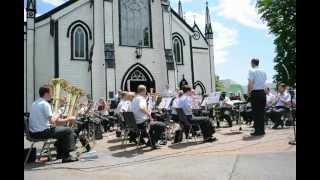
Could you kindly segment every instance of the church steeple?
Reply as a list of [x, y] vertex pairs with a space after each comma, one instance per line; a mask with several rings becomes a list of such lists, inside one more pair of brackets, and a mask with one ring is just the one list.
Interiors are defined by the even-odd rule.
[[27, 4], [26, 9], [27, 13], [29, 11], [34, 11], [32, 12], [36, 13], [36, 0], [27, 0]]
[[179, 0], [178, 5], [178, 13], [181, 18], [184, 18], [183, 13], [181, 1]]
[[206, 3], [206, 15], [205, 19], [206, 17], [205, 21], [206, 25], [205, 23], [205, 33], [206, 39], [213, 39], [213, 34], [211, 22], [210, 15], [210, 13], [208, 5], [208, 0]]

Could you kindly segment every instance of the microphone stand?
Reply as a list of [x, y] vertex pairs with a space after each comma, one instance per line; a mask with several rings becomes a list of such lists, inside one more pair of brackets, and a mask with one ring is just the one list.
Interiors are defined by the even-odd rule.
[[[289, 141], [289, 144], [292, 145], [296, 145], [296, 133], [295, 122], [295, 118], [293, 118], [293, 122], [294, 136], [294, 140]], [[292, 101], [294, 94], [293, 90], [289, 90], [289, 92], [291, 96], [291, 104], [290, 108], [291, 114], [292, 116], [293, 108], [293, 99]]]

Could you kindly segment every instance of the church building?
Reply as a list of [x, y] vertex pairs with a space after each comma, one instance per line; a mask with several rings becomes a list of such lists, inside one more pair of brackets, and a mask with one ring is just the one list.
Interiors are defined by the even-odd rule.
[[171, 90], [179, 88], [181, 83], [185, 82], [194, 87], [199, 94], [215, 92], [215, 77], [213, 43], [213, 35], [208, 5], [206, 5], [206, 23], [204, 35], [196, 24], [190, 25], [184, 20], [182, 6], [179, 0], [178, 12], [172, 9], [169, 0], [70, 0], [36, 18], [36, 0], [27, 0], [26, 10], [27, 16], [24, 26], [24, 103], [25, 111], [29, 111], [34, 100], [38, 98], [38, 88], [53, 78], [62, 78], [79, 87], [92, 96], [93, 100], [103, 97], [112, 100], [119, 89], [135, 91], [139, 84], [145, 84], [149, 91], [152, 87], [155, 91], [160, 92], [168, 85]]

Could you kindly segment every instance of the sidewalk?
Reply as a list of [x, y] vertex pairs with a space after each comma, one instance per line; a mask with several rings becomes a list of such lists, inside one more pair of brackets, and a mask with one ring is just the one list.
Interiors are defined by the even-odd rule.
[[[231, 180], [294, 180], [296, 172], [296, 147], [287, 144], [293, 138], [293, 129], [287, 129], [275, 130], [267, 129], [265, 136], [258, 138], [251, 139], [245, 138], [249, 131], [244, 131], [242, 134], [230, 132], [230, 128], [222, 128], [215, 134], [218, 139], [216, 142], [203, 144], [192, 141], [174, 145], [168, 144], [160, 149], [152, 151], [147, 147], [137, 150], [135, 145], [130, 145], [124, 150], [121, 146], [121, 142], [116, 139], [114, 133], [106, 133], [104, 139], [98, 141], [94, 149], [97, 151], [99, 158], [93, 161], [69, 163], [65, 164], [61, 164], [59, 160], [42, 164], [34, 164], [28, 165], [25, 169], [25, 179], [28, 180], [87, 180], [103, 180], [148, 179], [155, 180], [172, 179]], [[231, 129], [238, 129], [234, 127]]]

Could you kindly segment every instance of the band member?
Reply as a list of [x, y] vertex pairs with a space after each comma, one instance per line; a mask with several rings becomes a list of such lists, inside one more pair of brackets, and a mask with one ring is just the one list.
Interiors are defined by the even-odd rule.
[[226, 96], [226, 92], [222, 92], [220, 98], [220, 106], [221, 110], [220, 113], [221, 113], [220, 118], [222, 118], [217, 122], [217, 126], [220, 127], [220, 123], [219, 121], [223, 121], [224, 118], [228, 123], [229, 127], [232, 127], [232, 108], [233, 106], [231, 101], [229, 97]]
[[62, 163], [71, 162], [77, 161], [79, 159], [72, 157], [69, 153], [75, 149], [75, 135], [71, 128], [62, 126], [53, 127], [52, 125], [59, 122], [63, 123], [68, 122], [74, 122], [76, 118], [75, 117], [61, 118], [59, 114], [53, 114], [50, 104], [48, 102], [51, 98], [49, 86], [42, 86], [39, 90], [39, 94], [40, 98], [33, 103], [31, 109], [30, 118], [29, 122], [30, 136], [35, 139], [47, 139], [52, 138], [57, 140], [56, 147], [57, 145], [57, 158], [62, 158]]
[[244, 100], [248, 103], [246, 104], [245, 105], [243, 111], [240, 112], [240, 116], [241, 115], [243, 119], [246, 124], [251, 124], [252, 120], [253, 122], [252, 109], [251, 104], [249, 100], [247, 95], [245, 93], [244, 96]]
[[288, 94], [287, 87], [284, 83], [281, 83], [278, 88], [278, 93], [276, 97], [276, 103], [275, 108], [274, 108], [269, 112], [267, 113], [267, 117], [268, 117], [274, 122], [274, 126], [271, 128], [275, 129], [278, 128], [279, 125], [283, 126], [284, 125], [282, 119], [281, 121], [281, 116], [289, 111], [289, 110], [291, 103], [290, 104], [291, 96], [289, 92]]
[[255, 131], [250, 135], [255, 136], [264, 135], [265, 133], [264, 127], [265, 123], [265, 113], [266, 99], [265, 86], [266, 78], [267, 80], [266, 74], [263, 70], [259, 68], [259, 60], [257, 59], [252, 59], [251, 61], [251, 65], [252, 69], [249, 70], [248, 83], [248, 95], [251, 99], [252, 110], [253, 114], [254, 122], [254, 127]]
[[108, 109], [108, 105], [104, 98], [100, 98], [97, 103], [95, 109], [97, 111], [103, 115], [107, 115], [109, 114], [108, 111], [109, 107]]
[[[160, 138], [165, 129], [165, 124], [161, 122], [154, 122], [150, 112], [147, 107], [146, 96], [147, 91], [145, 86], [143, 85], [139, 85], [137, 89], [137, 94], [134, 98], [130, 106], [129, 111], [133, 112], [136, 122], [137, 126], [142, 132], [140, 142], [152, 147], [152, 149], [156, 149], [156, 144]], [[150, 119], [150, 130], [149, 128], [150, 139], [147, 134], [147, 123]], [[136, 138], [136, 134], [130, 136], [130, 141], [134, 142]], [[143, 138], [144, 137], [148, 137], [148, 142], [146, 144]]]
[[266, 107], [268, 108], [273, 106], [275, 102], [275, 95], [272, 94], [270, 89], [268, 86], [266, 89]]
[[183, 109], [185, 115], [187, 120], [187, 122], [183, 122], [182, 121], [185, 132], [186, 138], [189, 138], [189, 134], [191, 126], [192, 126], [191, 123], [196, 123], [200, 125], [200, 128], [203, 135], [204, 141], [205, 142], [211, 142], [217, 139], [213, 137], [212, 136], [214, 132], [214, 128], [209, 120], [199, 119], [193, 119], [192, 114], [192, 90], [190, 86], [186, 85], [183, 88], [183, 90], [184, 94], [180, 97], [178, 103], [178, 107]]
[[128, 97], [128, 93], [127, 91], [123, 91], [120, 96], [121, 96], [120, 102], [118, 104], [117, 108], [117, 112], [126, 112], [128, 108], [127, 103], [128, 105], [128, 99], [127, 95]]
[[170, 105], [169, 106], [171, 110], [171, 118], [174, 122], [179, 123], [179, 118], [177, 113], [175, 109], [176, 108], [178, 108], [178, 104], [179, 98], [183, 95], [183, 91], [181, 90], [179, 90], [176, 96], [177, 97], [174, 97], [171, 101]]

